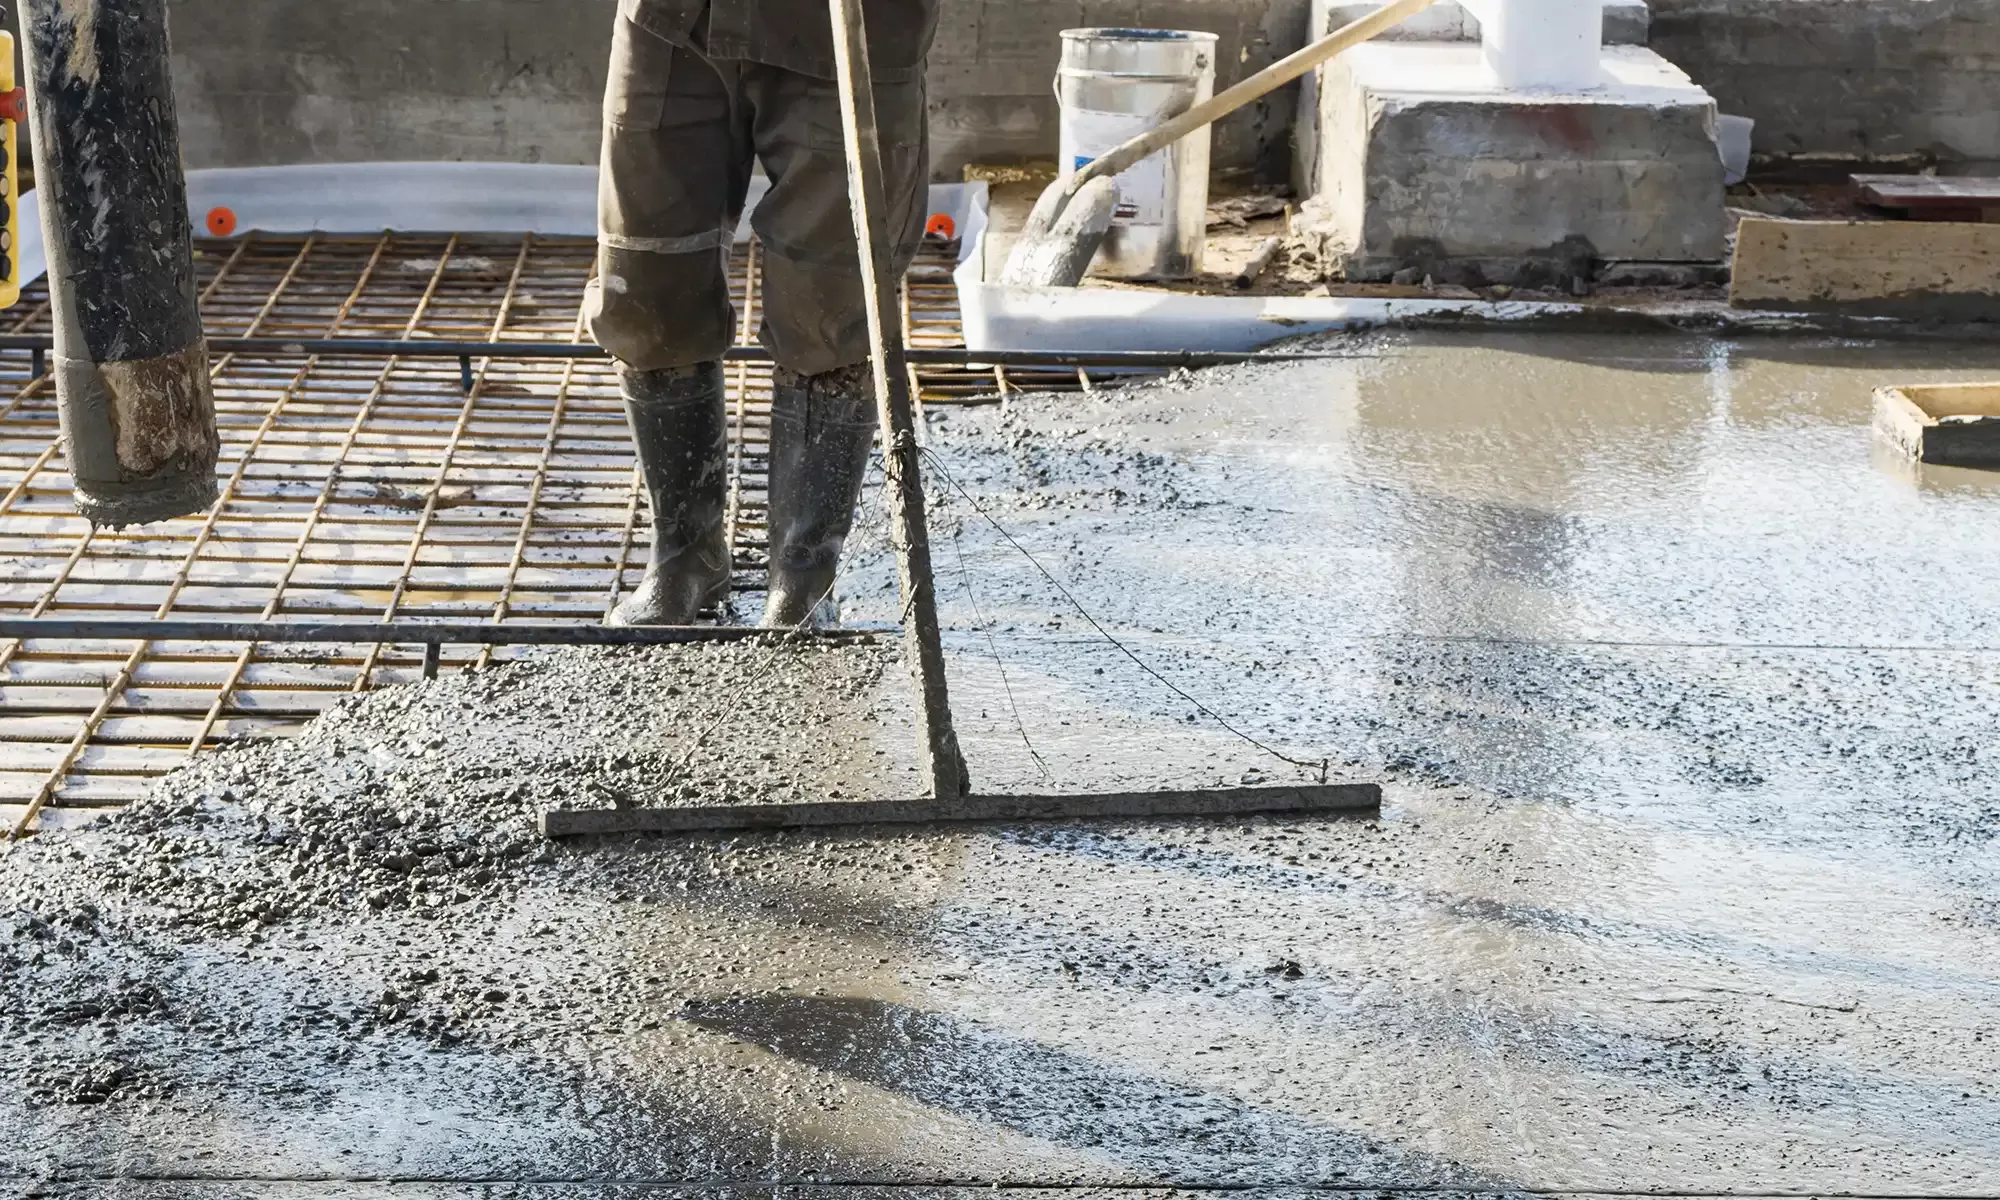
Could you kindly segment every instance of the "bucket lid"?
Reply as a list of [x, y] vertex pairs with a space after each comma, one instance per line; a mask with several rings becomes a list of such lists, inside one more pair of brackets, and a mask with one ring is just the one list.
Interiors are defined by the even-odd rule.
[[1062, 65], [1065, 69], [1155, 79], [1197, 77], [1212, 69], [1218, 34], [1185, 30], [1107, 27], [1063, 29]]

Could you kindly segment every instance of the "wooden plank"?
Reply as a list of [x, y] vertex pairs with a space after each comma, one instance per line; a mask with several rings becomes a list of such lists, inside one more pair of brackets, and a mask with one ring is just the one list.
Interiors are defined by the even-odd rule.
[[1852, 182], [1865, 200], [1884, 207], [1899, 208], [1945, 207], [1952, 208], [1975, 208], [2000, 207], [2000, 177], [1956, 177], [1913, 175], [1879, 175], [1857, 174], [1852, 177]]
[[1803, 221], [1745, 218], [1739, 226], [1729, 302], [1736, 308], [1894, 317], [1904, 319], [1961, 322], [2000, 319], [2000, 224]]
[[992, 822], [1239, 817], [1264, 814], [1303, 814], [1376, 815], [1381, 807], [1382, 789], [1370, 783], [1048, 796], [988, 796], [900, 801], [840, 801], [663, 809], [549, 810], [542, 815], [542, 830], [547, 837], [880, 825], [922, 825]]

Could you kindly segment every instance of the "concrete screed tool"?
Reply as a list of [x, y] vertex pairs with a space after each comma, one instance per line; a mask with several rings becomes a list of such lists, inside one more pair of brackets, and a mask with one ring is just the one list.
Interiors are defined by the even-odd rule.
[[1020, 232], [1002, 274], [1002, 284], [1026, 287], [1074, 287], [1080, 282], [1107, 235], [1118, 199], [1115, 177], [1177, 141], [1294, 80], [1346, 50], [1371, 39], [1429, 6], [1438, 0], [1397, 0], [1250, 76], [1221, 93], [1099, 157], [1045, 189]]
[[[1373, 783], [1056, 796], [973, 796], [952, 722], [936, 606], [909, 373], [899, 324], [886, 319], [888, 299], [895, 294], [890, 247], [879, 217], [886, 210], [874, 97], [860, 0], [829, 0], [848, 164], [849, 191], [860, 261], [868, 272], [864, 295], [902, 600], [905, 653], [921, 690], [932, 795], [924, 800], [833, 802], [660, 809], [554, 810], [543, 813], [542, 830], [549, 837], [855, 825], [1105, 818], [1220, 817], [1275, 813], [1378, 814], [1382, 791]], [[1401, 0], [1317, 46], [1290, 76], [1274, 77], [1275, 67], [1258, 76], [1275, 78], [1258, 92], [1241, 94], [1250, 81], [1216, 99], [1232, 103], [1172, 134], [1171, 130], [1215, 106], [1204, 106], [1131, 145], [1170, 133], [1155, 148], [1310, 68], [1318, 51], [1326, 57], [1434, 1]], [[1300, 61], [1297, 54], [1278, 67]]]

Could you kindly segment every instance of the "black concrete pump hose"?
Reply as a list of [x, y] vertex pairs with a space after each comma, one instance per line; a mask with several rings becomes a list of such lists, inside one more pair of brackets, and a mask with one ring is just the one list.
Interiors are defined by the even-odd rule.
[[21, 13], [37, 184], [54, 321], [54, 370], [61, 427], [78, 510], [95, 523], [117, 526], [161, 520], [201, 511], [215, 501], [219, 441], [193, 268], [191, 228], [169, 65], [166, 0], [22, 0]]

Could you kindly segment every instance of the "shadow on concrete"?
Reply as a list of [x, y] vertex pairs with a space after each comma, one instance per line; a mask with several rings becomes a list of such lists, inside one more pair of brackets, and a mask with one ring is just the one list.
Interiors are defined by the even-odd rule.
[[[1403, 1001], [1409, 1014], [1384, 1036], [1417, 1032], [1491, 1043], [1518, 1062], [1554, 1062], [1584, 1075], [1745, 1106], [1745, 1119], [1772, 1120], [1794, 1114], [1844, 1108], [1866, 1114], [1869, 1127], [1950, 1153], [1963, 1146], [1989, 1144], [2000, 1125], [2000, 1101], [1963, 1094], [1960, 1083], [1856, 1067], [1837, 1058], [1751, 1048], [1723, 1036], [1670, 1035], [1622, 1026], [1580, 1011], [1554, 1020], [1518, 995], [1497, 996], [1470, 986]], [[1804, 981], [1852, 979], [1990, 1004], [2000, 999], [2000, 985], [1974, 974], [1946, 972], [1875, 960], [1854, 960], [1805, 947], [1792, 951], [1737, 937], [1394, 884], [1377, 879], [1342, 879], [1333, 871], [1236, 861], [1215, 853], [1155, 859], [1118, 840], [1075, 833], [1036, 840], [1084, 857], [1281, 892], [1344, 892], [1371, 905], [1397, 909], [1419, 904], [1473, 927], [1484, 924], [1661, 951], [1692, 964], [1718, 959], [1791, 974]], [[1207, 984], [1199, 966], [1176, 955], [1172, 946], [1068, 928], [1061, 932], [1063, 950], [1076, 961], [1112, 964], [1112, 970], [1087, 971], [1080, 982], [1110, 989], [1142, 980], [1151, 991]], [[1662, 984], [1658, 994], [1632, 1003], [1715, 1005], [1748, 1002], [1853, 1013], [1857, 1006], [1800, 1002], [1783, 995], [1783, 978], [1751, 975], [1771, 990], [1737, 992]], [[1048, 933], [1026, 918], [1009, 927], [1002, 912], [981, 909], [980, 942], [995, 945], [1029, 942]], [[1309, 990], [1293, 994], [1291, 1004], [1311, 1003]]]
[[[910, 1098], [934, 1109], [1001, 1126], [1040, 1140], [1112, 1156], [1139, 1173], [1177, 1184], [1339, 1184], [1359, 1180], [1372, 1187], [1425, 1186], [1513, 1192], [1516, 1186], [1448, 1159], [1269, 1111], [1230, 1096], [1127, 1070], [955, 1018], [876, 999], [763, 993], [690, 1006], [681, 1017], [697, 1026], [759, 1044], [787, 1058]], [[1284, 1164], [1286, 1179], [1265, 1179], [1274, 1164]]]

